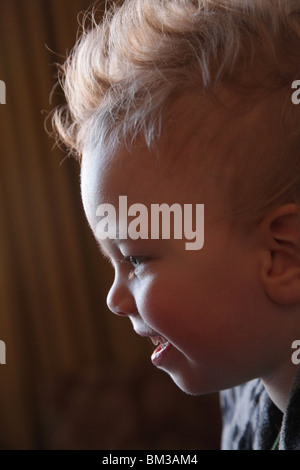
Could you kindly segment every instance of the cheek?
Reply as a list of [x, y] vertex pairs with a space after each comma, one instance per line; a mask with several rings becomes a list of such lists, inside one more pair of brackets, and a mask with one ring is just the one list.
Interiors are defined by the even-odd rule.
[[230, 359], [236, 347], [243, 348], [253, 347], [251, 338], [257, 334], [257, 324], [261, 324], [261, 320], [257, 322], [252, 321], [262, 314], [259, 310], [260, 288], [256, 280], [256, 269], [254, 265], [251, 269], [251, 262], [244, 257], [227, 255], [225, 249], [225, 253], [200, 253], [199, 258], [187, 256], [187, 262], [174, 263], [160, 270], [154, 275], [139, 281], [137, 285], [136, 296], [137, 308], [143, 320], [152, 328], [168, 338], [179, 349], [191, 357], [197, 357], [201, 354], [214, 356], [216, 348], [226, 351], [225, 355]]
[[189, 329], [192, 318], [195, 314], [195, 306], [199, 303], [199, 299], [195, 299], [191, 290], [191, 284], [171, 275], [164, 277], [160, 276], [156, 278], [152, 278], [151, 282], [141, 283], [136, 299], [137, 307], [140, 314], [144, 321], [155, 330], [172, 340], [177, 342], [179, 337], [186, 334]]
[[180, 276], [170, 273], [164, 276], [158, 276], [140, 283], [136, 299], [138, 310], [144, 321], [152, 328], [168, 338], [179, 349], [191, 357], [195, 357], [204, 352], [215, 355], [216, 344], [228, 351], [237, 343], [245, 347], [245, 337], [249, 338], [249, 316], [257, 311], [255, 303], [249, 299], [249, 287], [247, 281], [240, 276], [231, 276], [228, 272], [226, 277], [222, 269], [200, 271], [196, 270], [181, 270]]

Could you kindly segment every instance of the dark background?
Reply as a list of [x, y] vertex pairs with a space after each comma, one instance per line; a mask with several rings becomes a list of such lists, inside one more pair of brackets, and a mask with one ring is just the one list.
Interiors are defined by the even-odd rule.
[[169, 377], [152, 366], [150, 356], [152, 349], [148, 343], [134, 334], [129, 322], [116, 317], [107, 310], [105, 299], [113, 274], [99, 253], [84, 216], [80, 199], [78, 163], [53, 146], [54, 142], [44, 130], [46, 114], [62, 100], [61, 92], [55, 92], [50, 105], [49, 96], [55, 83], [56, 62], [61, 63], [75, 42], [79, 16], [91, 3], [83, 0], [0, 0], [0, 79], [6, 82], [6, 104], [0, 106], [0, 339], [6, 342], [7, 364], [0, 367], [0, 449], [219, 449], [220, 422], [217, 396], [189, 397], [178, 390]]

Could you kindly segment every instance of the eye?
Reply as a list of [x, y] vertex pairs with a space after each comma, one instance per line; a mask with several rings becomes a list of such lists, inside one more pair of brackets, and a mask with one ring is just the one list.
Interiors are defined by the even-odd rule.
[[129, 274], [128, 279], [131, 280], [133, 279], [137, 272], [138, 268], [142, 266], [146, 261], [146, 258], [142, 256], [125, 256], [121, 261], [121, 263], [128, 263], [134, 268]]
[[135, 268], [137, 268], [146, 261], [146, 258], [141, 256], [126, 256], [120, 261], [123, 263], [129, 263]]

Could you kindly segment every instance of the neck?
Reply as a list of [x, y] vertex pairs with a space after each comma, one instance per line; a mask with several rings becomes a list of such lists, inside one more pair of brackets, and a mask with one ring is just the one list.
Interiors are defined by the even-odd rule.
[[276, 371], [262, 379], [266, 390], [270, 398], [277, 407], [284, 413], [286, 409], [288, 402], [289, 393], [297, 368], [297, 366], [293, 364], [290, 358], [287, 363], [279, 365], [281, 366], [276, 369]]

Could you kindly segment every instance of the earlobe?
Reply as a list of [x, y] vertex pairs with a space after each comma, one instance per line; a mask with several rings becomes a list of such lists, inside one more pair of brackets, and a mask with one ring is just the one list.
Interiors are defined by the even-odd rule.
[[263, 242], [263, 253], [260, 276], [265, 291], [271, 300], [282, 305], [290, 305], [300, 303], [300, 230], [299, 209], [296, 204], [285, 204], [275, 209], [264, 218], [260, 225]]

